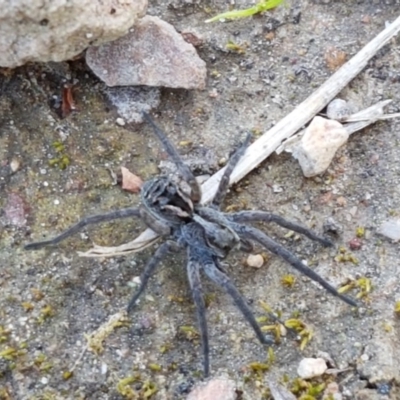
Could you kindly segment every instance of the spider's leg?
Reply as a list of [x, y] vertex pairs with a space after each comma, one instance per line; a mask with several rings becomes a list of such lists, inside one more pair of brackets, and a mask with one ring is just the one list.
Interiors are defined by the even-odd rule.
[[156, 251], [153, 256], [146, 265], [144, 270], [141, 276], [141, 282], [139, 287], [137, 291], [133, 296], [130, 301], [127, 308], [127, 312], [130, 313], [134, 307], [136, 302], [139, 298], [145, 289], [149, 280], [160, 261], [162, 261], [166, 255], [170, 251], [176, 251], [180, 248], [177, 243], [170, 240], [162, 244]]
[[125, 209], [117, 210], [112, 212], [85, 217], [62, 233], [54, 238], [38, 242], [30, 243], [24, 246], [24, 249], [29, 250], [36, 250], [49, 245], [54, 245], [73, 235], [79, 231], [84, 227], [91, 224], [95, 224], [112, 220], [117, 219], [129, 217], [140, 217], [139, 209], [133, 208], [127, 208]]
[[278, 225], [293, 231], [304, 235], [310, 239], [316, 241], [320, 242], [323, 246], [333, 246], [333, 243], [329, 239], [319, 236], [309, 229], [293, 222], [288, 221], [282, 217], [278, 215], [267, 212], [261, 211], [243, 211], [235, 213], [225, 215], [231, 220], [238, 223], [257, 222], [272, 222]]
[[236, 225], [235, 229], [240, 236], [244, 236], [247, 239], [251, 239], [257, 242], [276, 255], [282, 258], [301, 273], [318, 283], [334, 296], [336, 296], [351, 306], [358, 307], [357, 302], [350, 298], [340, 293], [317, 273], [299, 260], [296, 256], [262, 232], [255, 228], [243, 225]]
[[193, 298], [196, 308], [197, 317], [199, 326], [202, 344], [203, 355], [204, 359], [203, 360], [204, 376], [208, 378], [210, 370], [209, 353], [209, 345], [207, 325], [206, 316], [206, 310], [203, 293], [200, 277], [200, 264], [192, 258], [189, 250], [188, 259], [187, 270], [188, 278]]
[[218, 208], [223, 201], [225, 197], [229, 187], [230, 180], [230, 176], [240, 159], [243, 155], [249, 143], [251, 138], [251, 134], [248, 134], [244, 142], [241, 146], [232, 156], [229, 160], [219, 184], [218, 188], [211, 205]]
[[143, 112], [143, 116], [146, 121], [151, 125], [155, 133], [174, 163], [175, 163], [179, 171], [184, 179], [188, 184], [191, 190], [191, 199], [194, 203], [198, 203], [201, 198], [201, 189], [195, 177], [189, 168], [182, 160], [179, 154], [173, 145], [168, 139], [164, 133], [155, 123], [152, 119], [147, 113]]
[[214, 263], [206, 262], [203, 266], [204, 271], [209, 278], [215, 283], [219, 286], [223, 288], [232, 298], [236, 306], [237, 306], [251, 326], [256, 334], [259, 340], [263, 344], [272, 344], [273, 342], [267, 338], [267, 337], [261, 330], [251, 310], [242, 296], [226, 274]]

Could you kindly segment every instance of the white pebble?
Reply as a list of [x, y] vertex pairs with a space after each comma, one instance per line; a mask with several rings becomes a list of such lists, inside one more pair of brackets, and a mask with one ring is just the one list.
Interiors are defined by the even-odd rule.
[[252, 254], [248, 256], [246, 262], [249, 267], [257, 268], [261, 268], [264, 263], [264, 259], [262, 255], [261, 254], [253, 255]]
[[138, 285], [142, 284], [141, 283], [141, 277], [139, 276], [137, 276], [133, 278], [132, 281], [133, 282]]
[[13, 158], [10, 163], [10, 168], [12, 172], [15, 172], [19, 170], [21, 164], [19, 160], [15, 158]]
[[108, 368], [107, 364], [103, 362], [101, 365], [101, 374], [104, 375], [107, 373], [108, 369]]
[[121, 126], [124, 126], [126, 123], [124, 119], [122, 118], [117, 118], [116, 121], [117, 124]]
[[336, 151], [347, 141], [349, 135], [341, 124], [336, 121], [326, 119], [318, 116], [313, 119], [311, 123], [307, 128], [299, 143], [295, 147], [292, 154], [299, 162], [305, 177], [313, 177], [326, 171], [335, 155]]
[[321, 358], [305, 358], [301, 360], [301, 361], [297, 370], [298, 375], [303, 379], [308, 379], [320, 376], [324, 374], [327, 369], [327, 366], [325, 360]]
[[54, 205], [59, 205], [60, 203], [61, 202], [57, 199], [54, 200]]

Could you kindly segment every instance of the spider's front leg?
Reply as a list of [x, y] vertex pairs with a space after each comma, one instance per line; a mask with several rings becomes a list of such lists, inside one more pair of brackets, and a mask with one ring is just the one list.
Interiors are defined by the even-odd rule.
[[211, 204], [212, 207], [218, 208], [223, 201], [227, 193], [229, 186], [230, 180], [230, 176], [241, 158], [245, 152], [246, 148], [247, 148], [251, 138], [251, 134], [248, 134], [244, 142], [236, 152], [232, 156], [229, 160], [222, 177], [219, 183], [217, 191]]
[[201, 198], [201, 190], [200, 186], [192, 172], [189, 168], [183, 161], [175, 148], [164, 133], [155, 123], [152, 119], [147, 113], [143, 112], [143, 116], [146, 121], [151, 125], [155, 133], [165, 149], [172, 160], [176, 165], [180, 173], [184, 179], [188, 184], [191, 190], [191, 199], [194, 203], [198, 203]]
[[113, 220], [118, 219], [129, 217], [140, 217], [139, 209], [134, 208], [128, 208], [124, 209], [118, 210], [107, 213], [95, 215], [83, 218], [79, 222], [72, 226], [62, 233], [54, 238], [42, 241], [30, 243], [25, 245], [24, 249], [29, 250], [36, 250], [49, 245], [55, 245], [78, 232], [87, 225], [96, 224]]
[[133, 296], [130, 301], [127, 308], [127, 312], [130, 313], [135, 306], [136, 302], [144, 291], [150, 278], [153, 274], [157, 266], [164, 258], [170, 251], [177, 251], [181, 248], [176, 242], [169, 240], [164, 243], [158, 248], [153, 256], [149, 261], [146, 266], [141, 276], [141, 282], [137, 291]]

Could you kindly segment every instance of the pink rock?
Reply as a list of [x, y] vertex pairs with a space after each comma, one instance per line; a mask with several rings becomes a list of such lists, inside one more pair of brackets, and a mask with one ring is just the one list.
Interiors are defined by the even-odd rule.
[[113, 42], [96, 47], [89, 48], [86, 54], [87, 63], [94, 73], [109, 86], [126, 86], [135, 85], [162, 86], [174, 88], [199, 89], [204, 89], [206, 77], [206, 63], [200, 59], [194, 47], [185, 41], [182, 37], [171, 25], [157, 17], [146, 16], [137, 23], [127, 35]]
[[195, 387], [188, 396], [186, 400], [235, 400], [237, 396], [235, 384], [232, 380], [230, 380], [223, 378], [215, 378], [207, 382], [195, 386]]
[[26, 225], [27, 221], [26, 216], [27, 210], [28, 212], [28, 207], [23, 198], [19, 194], [15, 193], [9, 193], [6, 204], [4, 208], [4, 212], [6, 221], [11, 225], [18, 227], [22, 227]]

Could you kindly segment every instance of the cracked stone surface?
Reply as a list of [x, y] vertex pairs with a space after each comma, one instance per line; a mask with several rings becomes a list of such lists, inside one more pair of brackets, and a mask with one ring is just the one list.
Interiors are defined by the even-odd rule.
[[13, 68], [31, 62], [63, 61], [71, 59], [81, 53], [90, 45], [96, 45], [113, 40], [127, 33], [129, 28], [141, 17], [146, 13], [147, 5], [147, 0], [126, 0], [122, 1], [108, 0], [54, 0], [50, 1], [36, 0], [15, 0], [11, 2], [6, 0], [0, 0], [0, 66]]

